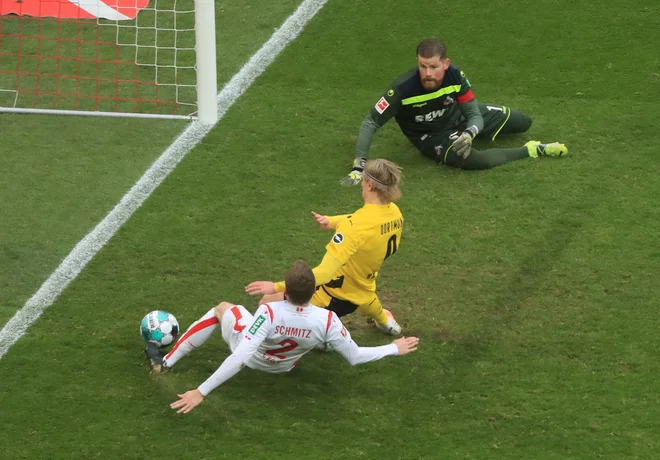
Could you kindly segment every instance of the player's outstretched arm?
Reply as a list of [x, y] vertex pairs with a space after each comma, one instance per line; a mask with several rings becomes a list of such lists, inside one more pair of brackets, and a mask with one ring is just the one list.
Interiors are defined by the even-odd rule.
[[417, 350], [417, 346], [419, 342], [419, 338], [415, 337], [402, 337], [391, 342], [398, 347], [398, 354], [399, 356], [407, 354], [413, 352]]
[[269, 316], [266, 312], [266, 307], [260, 306], [255, 315], [256, 318], [251, 327], [249, 328], [246, 337], [250, 340], [242, 340], [233, 353], [226, 358], [218, 369], [204, 382], [195, 390], [188, 391], [183, 394], [178, 394], [179, 399], [170, 404], [171, 409], [178, 409], [177, 413], [188, 413], [201, 403], [210, 392], [237, 374], [256, 351], [267, 336], [272, 326], [272, 322], [268, 321]]
[[335, 215], [331, 216], [323, 215], [317, 213], [311, 210], [312, 215], [316, 221], [323, 230], [327, 230], [336, 229], [339, 224], [347, 218], [349, 217], [349, 214]]
[[177, 409], [177, 413], [187, 413], [193, 410], [197, 406], [203, 402], [206, 396], [214, 389], [238, 373], [243, 367], [243, 360], [241, 356], [234, 352], [224, 360], [221, 366], [201, 385], [197, 389], [188, 391], [183, 394], [178, 394], [179, 399], [170, 404], [171, 409]]
[[335, 313], [332, 313], [326, 339], [327, 343], [337, 352], [342, 355], [347, 362], [353, 366], [369, 362], [376, 361], [388, 356], [404, 355], [416, 351], [419, 340], [417, 337], [406, 337], [400, 338], [387, 345], [375, 347], [360, 347], [353, 341], [349, 332], [343, 325]]
[[268, 281], [256, 281], [246, 285], [245, 292], [251, 295], [270, 295], [276, 293], [275, 287], [275, 283]]
[[319, 225], [323, 230], [329, 230], [332, 228], [330, 224], [330, 221], [327, 216], [321, 215], [313, 211], [311, 211], [311, 213], [314, 218]]
[[176, 413], [188, 413], [201, 403], [205, 398], [198, 389], [188, 391], [183, 394], [179, 394], [177, 395], [180, 399], [170, 404], [171, 409], [178, 409]]
[[340, 184], [344, 186], [350, 186], [359, 184], [362, 179], [363, 174], [366, 161], [366, 157], [360, 157], [354, 159], [353, 163], [352, 168], [347, 175], [340, 180]]
[[416, 351], [419, 340], [417, 337], [400, 338], [387, 345], [375, 347], [360, 347], [353, 341], [349, 339], [350, 341], [345, 340], [341, 341], [334, 340], [329, 342], [333, 349], [342, 355], [348, 363], [353, 366], [379, 360], [388, 356], [401, 356]]
[[[268, 281], [255, 281], [246, 286], [245, 291], [251, 295], [263, 295], [270, 300], [261, 301], [260, 304], [267, 303], [268, 301], [283, 300], [283, 296], [276, 299], [272, 296], [286, 292], [286, 286], [284, 281], [280, 281], [276, 283]], [[313, 271], [317, 286], [325, 284], [331, 281], [340, 269], [343, 263], [327, 252], [322, 261]]]
[[356, 152], [352, 168], [348, 175], [340, 180], [340, 184], [346, 186], [356, 185], [360, 183], [371, 144], [375, 133], [383, 125], [378, 125], [373, 119], [370, 113], [363, 121], [359, 130]]
[[373, 138], [376, 132], [401, 110], [402, 104], [401, 96], [394, 88], [390, 88], [377, 102], [363, 121], [360, 127], [355, 152], [355, 156], [352, 168], [348, 175], [340, 180], [340, 184], [347, 186], [356, 185], [360, 183]]

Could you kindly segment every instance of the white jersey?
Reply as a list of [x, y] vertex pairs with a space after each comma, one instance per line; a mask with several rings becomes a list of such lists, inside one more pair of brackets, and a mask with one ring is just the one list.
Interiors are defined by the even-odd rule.
[[197, 389], [205, 396], [216, 387], [233, 376], [245, 365], [253, 369], [271, 373], [289, 372], [297, 365], [300, 358], [315, 347], [327, 343], [352, 365], [373, 361], [398, 353], [397, 345], [391, 344], [379, 347], [358, 347], [334, 312], [311, 305], [304, 307], [297, 306], [285, 301], [261, 305], [253, 316], [243, 306], [236, 306], [227, 311], [222, 317], [222, 333], [225, 340], [230, 346], [232, 353], [212, 376]]
[[249, 354], [257, 343], [255, 352], [243, 362], [250, 368], [272, 373], [279, 373], [289, 371], [296, 365], [302, 356], [317, 346], [326, 342], [332, 319], [330, 311], [313, 306], [301, 307], [293, 305], [287, 301], [281, 301], [263, 305], [254, 314], [254, 323], [245, 331], [244, 340], [249, 343], [243, 349]]

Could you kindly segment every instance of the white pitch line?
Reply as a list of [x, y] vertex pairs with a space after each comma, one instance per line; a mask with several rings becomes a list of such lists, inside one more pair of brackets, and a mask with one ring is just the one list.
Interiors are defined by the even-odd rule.
[[[0, 360], [13, 345], [25, 334], [27, 330], [59, 296], [100, 250], [174, 169], [177, 165], [208, 133], [213, 126], [194, 122], [184, 130], [101, 222], [80, 241], [38, 290], [12, 318], [8, 321], [0, 332]], [[298, 36], [306, 25], [326, 3], [328, 0], [304, 0], [297, 9], [224, 87], [217, 97], [220, 121], [234, 103], [266, 69], [286, 46]]]

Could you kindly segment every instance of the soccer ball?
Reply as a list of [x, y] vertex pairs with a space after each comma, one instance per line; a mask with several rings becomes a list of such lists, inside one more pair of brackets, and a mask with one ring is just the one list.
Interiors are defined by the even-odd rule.
[[157, 310], [149, 313], [142, 319], [140, 327], [140, 333], [144, 341], [154, 343], [161, 347], [167, 346], [176, 340], [179, 332], [179, 325], [177, 320], [171, 313], [161, 310]]

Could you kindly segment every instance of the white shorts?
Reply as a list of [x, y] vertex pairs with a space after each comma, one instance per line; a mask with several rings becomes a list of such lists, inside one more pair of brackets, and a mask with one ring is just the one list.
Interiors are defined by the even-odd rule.
[[233, 353], [243, 339], [244, 335], [243, 331], [253, 323], [254, 319], [252, 314], [241, 305], [235, 305], [224, 313], [221, 324], [222, 336], [224, 340], [228, 345], [231, 351]]

